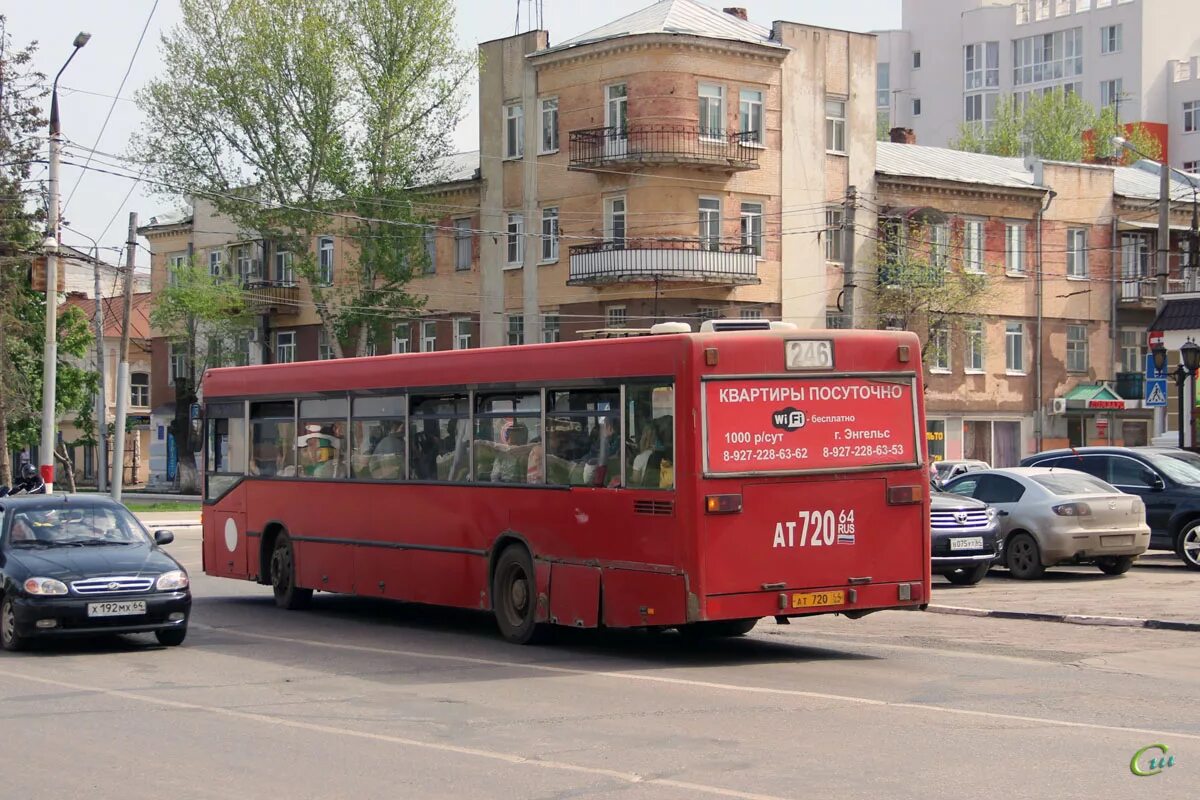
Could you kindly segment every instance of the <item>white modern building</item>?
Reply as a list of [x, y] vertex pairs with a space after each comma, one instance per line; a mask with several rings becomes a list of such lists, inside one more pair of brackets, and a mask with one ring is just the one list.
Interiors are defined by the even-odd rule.
[[944, 146], [957, 136], [962, 122], [989, 124], [1001, 97], [1013, 94], [1017, 99], [1058, 87], [1079, 93], [1094, 106], [1115, 105], [1121, 122], [1143, 122], [1162, 142], [1174, 167], [1200, 160], [1200, 79], [1196, 76], [1200, 51], [1200, 1], [1186, 0], [903, 0], [901, 30], [879, 31], [877, 104], [882, 124], [912, 129], [921, 144]]

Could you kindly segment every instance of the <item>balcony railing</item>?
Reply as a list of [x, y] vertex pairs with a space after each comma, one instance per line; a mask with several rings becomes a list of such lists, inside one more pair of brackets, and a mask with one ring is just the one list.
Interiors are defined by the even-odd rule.
[[945, 281], [946, 269], [939, 266], [929, 266], [906, 264], [881, 264], [878, 270], [878, 282], [880, 286], [889, 288], [904, 289], [933, 288], [943, 286]]
[[757, 170], [762, 136], [760, 131], [734, 132], [702, 130], [699, 126], [634, 123], [624, 127], [609, 127], [572, 131], [569, 135], [569, 168], [586, 169], [617, 165], [634, 166], [646, 164], [689, 164], [718, 169], [737, 170]]
[[1117, 372], [1116, 377], [1115, 391], [1121, 398], [1129, 400], [1142, 400], [1144, 388], [1144, 374], [1140, 372]]
[[242, 282], [242, 287], [247, 303], [256, 314], [274, 313], [288, 315], [295, 315], [299, 313], [299, 288], [295, 282], [267, 280], [252, 278]]
[[621, 239], [595, 242], [571, 247], [568, 285], [584, 285], [623, 282], [652, 282], [660, 280], [735, 285], [759, 283], [757, 260], [753, 246], [723, 243], [697, 239]]

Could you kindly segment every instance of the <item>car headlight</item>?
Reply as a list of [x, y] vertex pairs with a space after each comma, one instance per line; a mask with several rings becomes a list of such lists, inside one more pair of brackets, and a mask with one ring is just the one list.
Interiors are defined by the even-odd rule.
[[993, 507], [989, 506], [986, 511], [989, 523], [993, 521], [997, 518], [997, 510]]
[[177, 590], [187, 588], [189, 584], [189, 579], [185, 571], [179, 570], [167, 572], [159, 576], [156, 582], [156, 589], [161, 591], [168, 590]]
[[24, 582], [23, 587], [26, 593], [33, 595], [64, 595], [68, 594], [68, 588], [65, 583], [56, 579], [44, 577], [31, 577]]

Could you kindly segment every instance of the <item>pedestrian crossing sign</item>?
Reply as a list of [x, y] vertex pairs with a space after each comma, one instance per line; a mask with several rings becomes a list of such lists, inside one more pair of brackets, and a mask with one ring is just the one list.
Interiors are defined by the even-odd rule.
[[1146, 388], [1144, 400], [1145, 407], [1165, 407], [1167, 404], [1167, 388], [1165, 379], [1150, 379], [1146, 381]]

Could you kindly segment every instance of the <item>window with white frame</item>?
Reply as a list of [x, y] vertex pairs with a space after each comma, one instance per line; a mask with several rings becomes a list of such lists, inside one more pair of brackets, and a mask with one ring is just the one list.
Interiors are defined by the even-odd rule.
[[1009, 223], [1005, 227], [1005, 257], [1006, 273], [1013, 275], [1023, 275], [1025, 271], [1025, 225]]
[[1050, 18], [1050, 0], [1035, 0], [1035, 20], [1040, 21]]
[[1088, 273], [1087, 230], [1080, 228], [1072, 228], [1067, 230], [1067, 276], [1073, 278], [1086, 278]]
[[696, 316], [700, 322], [719, 319], [720, 315], [720, 308], [716, 306], [701, 305], [697, 307]]
[[167, 278], [169, 286], [178, 286], [180, 281], [180, 275], [187, 263], [187, 257], [186, 253], [168, 255], [167, 264]]
[[523, 314], [509, 314], [507, 320], [507, 345], [514, 346], [524, 344], [524, 318]]
[[627, 314], [627, 310], [625, 306], [610, 306], [606, 308], [606, 327], [611, 328], [622, 328], [626, 327], [628, 321]]
[[997, 107], [999, 100], [999, 94], [995, 92], [973, 93], [964, 97], [964, 121], [971, 124], [977, 129], [987, 130], [995, 120]]
[[520, 265], [523, 261], [524, 240], [523, 229], [523, 218], [521, 214], [510, 213], [507, 217], [507, 226], [506, 259], [508, 265]]
[[188, 367], [187, 348], [186, 343], [176, 342], [172, 342], [170, 346], [170, 364], [169, 379], [171, 384], [174, 386], [179, 379], [186, 379], [189, 374]]
[[334, 357], [333, 348], [331, 344], [329, 335], [327, 330], [322, 326], [318, 332], [318, 360], [329, 360]]
[[1067, 325], [1067, 357], [1066, 362], [1067, 370], [1071, 372], [1086, 372], [1088, 368], [1088, 334], [1087, 327], [1083, 325]]
[[762, 319], [762, 308], [741, 308], [738, 316], [742, 319]]
[[148, 407], [150, 402], [150, 377], [148, 373], [142, 372], [134, 372], [130, 374], [130, 405], [137, 408]]
[[437, 348], [437, 342], [436, 321], [429, 320], [421, 321], [421, 352], [434, 352]]
[[740, 236], [741, 244], [745, 247], [749, 247], [755, 255], [761, 258], [764, 254], [763, 243], [763, 204], [756, 202], [742, 202], [740, 209]]
[[473, 234], [471, 228], [471, 221], [468, 217], [454, 220], [453, 224], [455, 229], [455, 269], [459, 271], [471, 269], [473, 250]]
[[1183, 171], [1190, 173], [1196, 173], [1200, 172], [1200, 160], [1193, 160], [1189, 161], [1184, 161], [1182, 164]]
[[1119, 52], [1122, 48], [1123, 25], [1119, 24], [1114, 25], [1102, 26], [1100, 30], [1101, 44], [1101, 54], [1109, 54]]
[[292, 363], [296, 361], [296, 332], [290, 331], [277, 331], [275, 334], [275, 357], [276, 363]]
[[406, 322], [402, 322], [393, 324], [393, 332], [392, 353], [396, 354], [407, 353], [411, 351], [411, 341], [410, 324]]
[[840, 206], [831, 206], [826, 208], [825, 217], [825, 259], [830, 262], [839, 263], [843, 262], [844, 220], [844, 209]]
[[275, 268], [274, 272], [276, 281], [282, 284], [289, 285], [294, 283], [293, 253], [286, 251], [277, 251], [274, 253]]
[[1052, 32], [1013, 40], [1014, 65], [1013, 82], [1016, 87], [1047, 82], [1060, 82], [1083, 74], [1083, 55], [1084, 49], [1082, 27]]
[[1200, 130], [1200, 101], [1188, 101], [1183, 104], [1183, 128], [1184, 132], [1191, 133]]
[[1024, 347], [1024, 324], [1017, 322], [1007, 322], [1005, 326], [1006, 344], [1006, 372], [1024, 374], [1025, 370]]
[[318, 282], [327, 285], [332, 285], [334, 278], [334, 237], [324, 236], [318, 239]]
[[922, 59], [920, 50], [914, 50], [912, 54], [912, 66], [913, 70], [921, 68]]
[[453, 349], [460, 350], [470, 349], [471, 345], [471, 319], [466, 317], [454, 318], [454, 336]]
[[725, 133], [724, 98], [724, 87], [716, 84], [700, 83], [698, 87], [699, 101], [699, 122], [700, 136], [708, 138], [722, 138]]
[[433, 228], [426, 228], [422, 233], [423, 255], [422, 271], [426, 274], [432, 274], [436, 273], [437, 230]]
[[561, 342], [561, 322], [559, 313], [544, 313], [542, 319], [542, 341], [545, 343]]
[[1145, 345], [1146, 335], [1145, 330], [1124, 328], [1120, 330], [1120, 357], [1122, 371], [1142, 373], [1145, 368]]
[[965, 220], [963, 224], [963, 264], [965, 271], [973, 273], [983, 273], [983, 246], [984, 226], [981, 220]]
[[825, 128], [826, 140], [825, 144], [827, 152], [846, 154], [846, 100], [827, 99], [825, 105], [825, 112], [826, 124]]
[[1123, 95], [1123, 83], [1121, 78], [1106, 80], [1100, 83], [1100, 101], [1102, 107], [1117, 106]]
[[542, 209], [541, 232], [541, 262], [553, 262], [559, 259], [559, 211], [556, 206]]
[[721, 204], [719, 198], [701, 197], [699, 201], [699, 235], [701, 248], [707, 250], [718, 250], [721, 237]]
[[999, 41], [993, 41], [968, 44], [964, 46], [964, 90], [970, 91], [986, 88], [999, 88]]
[[763, 92], [758, 90], [752, 90], [742, 89], [739, 94], [739, 125], [741, 133], [744, 134], [743, 143], [763, 144], [765, 139], [764, 133]]
[[950, 329], [944, 324], [937, 324], [929, 330], [928, 364], [932, 372], [949, 372], [951, 368], [950, 339]]
[[921, 98], [912, 98], [912, 116], [921, 116], [922, 109]]
[[626, 197], [611, 197], [604, 200], [604, 240], [622, 246], [626, 238]]
[[877, 109], [890, 109], [891, 102], [890, 89], [890, 63], [886, 62], [878, 62], [877, 67], [876, 98], [876, 105]]
[[238, 279], [244, 285], [258, 278], [252, 245], [242, 245], [236, 249], [236, 258]]
[[222, 278], [224, 269], [224, 254], [222, 250], [214, 250], [209, 252], [208, 257], [209, 275], [214, 278]]
[[965, 326], [966, 349], [964, 369], [967, 373], [982, 373], [985, 368], [985, 329], [982, 320], [973, 320], [967, 322]]
[[556, 152], [559, 148], [558, 117], [558, 98], [545, 98], [540, 101], [540, 111], [541, 133], [539, 143], [539, 152], [544, 154]]
[[950, 231], [948, 224], [934, 224], [929, 226], [930, 264], [933, 268], [945, 270], [949, 265]]
[[505, 118], [505, 158], [517, 158], [523, 156], [523, 140], [524, 136], [523, 113], [523, 106], [519, 103], [513, 103], [504, 106]]

